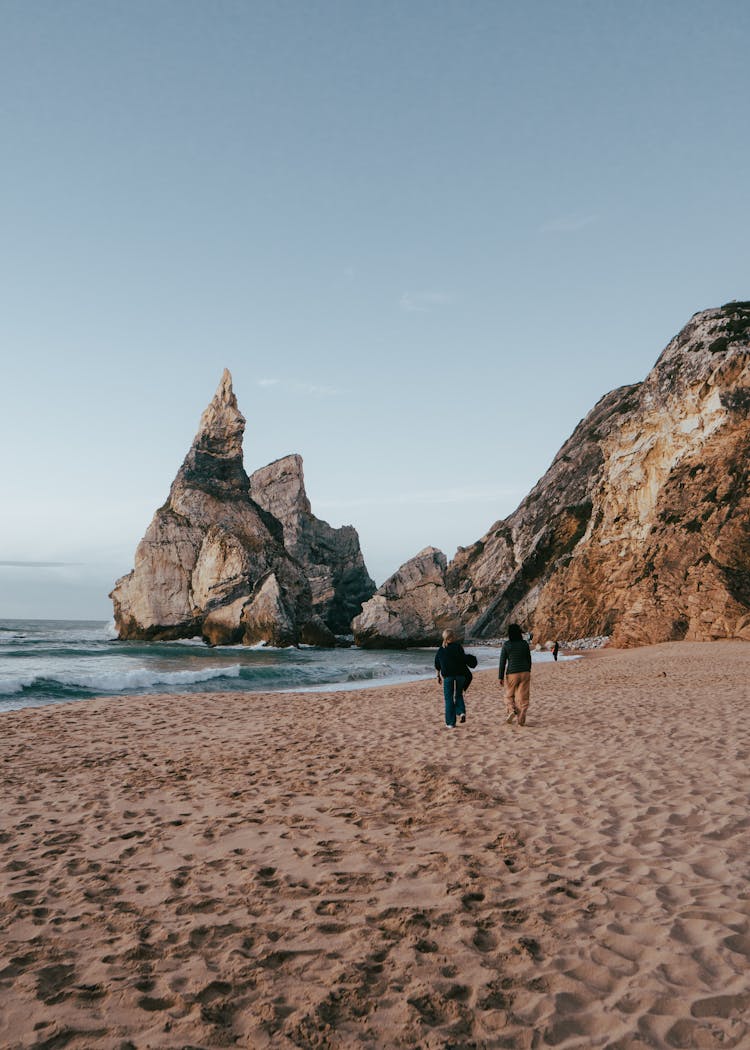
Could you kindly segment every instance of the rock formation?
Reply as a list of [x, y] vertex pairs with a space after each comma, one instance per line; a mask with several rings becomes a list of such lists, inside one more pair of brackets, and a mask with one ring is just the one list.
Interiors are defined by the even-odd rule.
[[365, 604], [360, 615], [354, 620], [353, 627], [356, 644], [363, 648], [402, 648], [406, 644], [410, 646], [425, 646], [439, 643], [443, 629], [460, 623], [459, 609], [445, 588], [446, 557], [442, 552], [429, 546], [406, 563], [379, 588], [372, 599]]
[[302, 566], [284, 549], [282, 525], [251, 498], [242, 458], [242, 442], [245, 420], [238, 408], [229, 372], [225, 370], [216, 394], [202, 416], [197, 435], [171, 487], [168, 501], [157, 511], [136, 551], [134, 571], [117, 581], [112, 592], [116, 630], [121, 639], [174, 639], [201, 634], [210, 644], [259, 643], [282, 646], [303, 642], [333, 645], [333, 636], [313, 610], [311, 589]]
[[[644, 382], [616, 389], [602, 398], [559, 451], [548, 471], [511, 516], [494, 524], [478, 542], [459, 550], [441, 579], [449, 602], [456, 606], [468, 634], [480, 638], [500, 635], [510, 620], [520, 621], [542, 639], [610, 634], [613, 644], [625, 646], [676, 639], [750, 638], [750, 495], [747, 488], [750, 451], [750, 302], [732, 303], [697, 314], [669, 344]], [[395, 644], [391, 618], [398, 604], [378, 591], [356, 624], [367, 623], [367, 645]], [[421, 616], [421, 579], [411, 581], [409, 600]], [[412, 644], [408, 627], [401, 634], [402, 644]]]
[[288, 455], [253, 473], [250, 477], [250, 495], [257, 503], [282, 523], [285, 548], [303, 567], [311, 587], [313, 610], [336, 635], [350, 633], [352, 620], [361, 610], [363, 603], [373, 595], [376, 587], [366, 570], [356, 529], [351, 526], [335, 528], [314, 516], [305, 490], [302, 460], [299, 455]]

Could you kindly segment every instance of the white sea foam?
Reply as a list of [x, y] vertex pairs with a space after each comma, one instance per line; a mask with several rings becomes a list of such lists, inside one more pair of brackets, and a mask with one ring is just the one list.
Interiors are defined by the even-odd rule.
[[16, 693], [24, 688], [42, 684], [61, 686], [113, 693], [136, 689], [146, 689], [156, 685], [173, 686], [183, 686], [220, 678], [238, 678], [241, 670], [240, 664], [225, 667], [210, 668], [203, 670], [163, 671], [141, 668], [125, 671], [90, 673], [65, 674], [50, 676], [16, 677], [0, 680], [0, 695]]
[[62, 675], [56, 679], [60, 684], [97, 690], [118, 691], [147, 688], [156, 685], [186, 685], [224, 677], [231, 678], [239, 677], [241, 665], [233, 665], [226, 667], [210, 668], [198, 671], [187, 670], [181, 671], [153, 671], [142, 668], [125, 671], [72, 675], [68, 676]]
[[356, 677], [353, 673], [346, 680], [309, 686], [298, 686], [294, 685], [283, 688], [275, 688], [268, 691], [279, 692], [313, 693], [357, 691], [385, 686], [404, 684], [416, 681], [432, 679], [435, 672], [425, 673], [423, 668], [380, 676], [373, 676], [368, 678]]
[[18, 676], [14, 677], [4, 678], [0, 679], [0, 695], [11, 695], [20, 692], [23, 688], [31, 686], [36, 680], [33, 676], [27, 677]]

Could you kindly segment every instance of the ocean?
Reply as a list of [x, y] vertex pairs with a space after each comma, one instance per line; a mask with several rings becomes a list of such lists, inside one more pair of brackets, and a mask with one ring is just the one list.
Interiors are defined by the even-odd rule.
[[[199, 639], [169, 642], [125, 642], [116, 640], [112, 623], [92, 621], [1, 620], [0, 625], [0, 712], [101, 696], [115, 697], [145, 693], [305, 691], [355, 688], [432, 677], [434, 650], [362, 650], [355, 648], [320, 649], [312, 647], [279, 649], [236, 646], [209, 648]], [[478, 657], [480, 669], [497, 665], [497, 647], [466, 647]], [[534, 660], [551, 658], [550, 654], [534, 653]]]

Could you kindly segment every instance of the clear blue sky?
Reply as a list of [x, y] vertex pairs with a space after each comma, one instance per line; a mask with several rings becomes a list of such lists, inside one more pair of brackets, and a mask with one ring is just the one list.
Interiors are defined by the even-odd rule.
[[750, 296], [749, 212], [750, 6], [744, 0], [459, 2], [295, 2], [0, 0], [0, 425], [1, 431], [0, 616], [108, 617], [107, 590], [132, 565], [135, 546], [165, 496], [226, 365], [247, 421], [245, 460], [248, 472], [292, 451], [302, 454], [313, 510], [328, 521], [358, 527], [368, 567], [378, 583], [427, 543], [451, 555], [516, 507], [579, 420], [607, 390], [643, 378], [668, 340], [699, 309]]

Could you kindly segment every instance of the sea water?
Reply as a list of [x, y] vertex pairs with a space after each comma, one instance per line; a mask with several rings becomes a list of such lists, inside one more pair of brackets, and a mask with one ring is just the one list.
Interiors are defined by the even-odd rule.
[[[147, 693], [306, 691], [348, 689], [432, 677], [435, 649], [387, 650], [362, 650], [355, 647], [330, 649], [310, 647], [276, 649], [265, 647], [208, 647], [199, 639], [168, 642], [118, 641], [112, 624], [99, 621], [4, 620], [0, 620], [0, 712], [97, 696], [117, 696]], [[478, 657], [480, 669], [497, 665], [497, 647], [466, 647]], [[534, 654], [534, 659], [551, 659], [551, 654]]]

